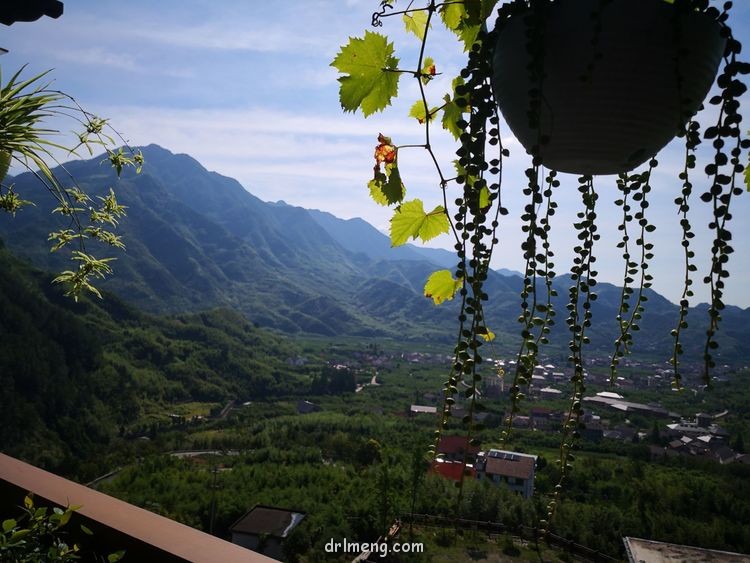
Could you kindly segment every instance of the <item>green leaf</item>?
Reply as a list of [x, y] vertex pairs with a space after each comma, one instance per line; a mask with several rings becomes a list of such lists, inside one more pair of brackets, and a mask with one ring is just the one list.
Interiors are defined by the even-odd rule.
[[425, 213], [422, 200], [417, 199], [400, 204], [390, 222], [391, 226], [390, 233], [392, 246], [399, 246], [404, 244], [411, 238], [415, 239], [418, 237], [425, 242], [443, 233], [447, 233], [450, 229], [448, 218], [443, 207], [439, 206], [429, 213]]
[[466, 9], [463, 2], [451, 2], [443, 5], [442, 9], [440, 11], [441, 17], [446, 27], [450, 30], [456, 32], [461, 25], [463, 20], [466, 16]]
[[482, 25], [487, 18], [491, 16], [495, 6], [498, 0], [465, 0], [462, 2], [458, 2], [445, 4], [440, 12], [443, 21], [447, 28], [455, 33], [464, 44], [465, 50], [469, 50], [476, 40], [477, 36]]
[[116, 552], [112, 553], [107, 556], [107, 561], [110, 563], [115, 563], [121, 561], [125, 555], [125, 550], [121, 550]]
[[426, 215], [424, 211], [422, 200], [416, 199], [411, 201], [405, 202], [397, 209], [390, 221], [391, 225], [390, 233], [392, 246], [399, 246], [405, 244], [411, 238], [418, 238], [419, 230], [424, 222]]
[[427, 214], [423, 224], [419, 231], [419, 237], [424, 243], [442, 234], [448, 233], [450, 228], [449, 220], [444, 207], [442, 206], [438, 206]]
[[9, 532], [14, 528], [16, 527], [17, 523], [17, 521], [13, 519], [7, 519], [9, 520], [4, 520], [2, 523], [2, 529], [4, 533], [8, 533]]
[[495, 333], [489, 329], [485, 327], [480, 327], [477, 331], [478, 334], [483, 337], [485, 341], [490, 342], [488, 341], [493, 341], [496, 337]]
[[401, 203], [405, 195], [405, 188], [401, 178], [399, 170], [395, 163], [390, 166], [386, 166], [386, 171], [389, 171], [388, 180], [383, 187], [382, 190], [389, 204], [394, 204]]
[[398, 59], [393, 56], [394, 51], [393, 44], [388, 42], [387, 37], [377, 33], [366, 31], [363, 38], [350, 38], [349, 43], [343, 47], [331, 64], [346, 76], [339, 77], [340, 86], [339, 95], [342, 109], [353, 112], [360, 108], [366, 117], [390, 105], [392, 97], [397, 96], [399, 73], [390, 71], [397, 69]]
[[461, 107], [455, 103], [456, 95], [455, 91], [457, 86], [465, 84], [463, 78], [459, 76], [452, 81], [453, 95], [445, 94], [444, 101], [442, 123], [443, 128], [450, 132], [457, 140], [463, 131], [462, 129], [458, 127], [457, 122], [462, 119], [462, 115], [466, 107]]
[[423, 41], [427, 29], [428, 17], [428, 12], [425, 10], [419, 10], [406, 13], [403, 14], [403, 19], [405, 26], [407, 32], [411, 32], [419, 39]]
[[423, 84], [427, 84], [436, 74], [436, 67], [434, 61], [431, 57], [426, 57], [424, 60], [423, 66], [421, 70], [422, 75], [423, 75], [421, 79]]
[[409, 112], [409, 116], [417, 119], [420, 124], [424, 123], [426, 119], [433, 120], [439, 108], [434, 107], [429, 110], [429, 116], [425, 110], [425, 105], [422, 100], [418, 100], [418, 101], [414, 103]]
[[384, 206], [388, 206], [389, 202], [383, 190], [383, 186], [387, 180], [386, 175], [380, 172], [376, 173], [375, 177], [369, 181], [367, 185], [370, 191], [370, 194], [373, 200], [378, 204]]
[[439, 270], [430, 275], [424, 287], [424, 296], [428, 298], [432, 298], [435, 305], [438, 305], [447, 300], [452, 300], [458, 290], [463, 286], [463, 279], [454, 279], [450, 270]]
[[479, 197], [479, 205], [480, 209], [484, 209], [490, 205], [490, 200], [489, 198], [490, 194], [489, 190], [487, 186], [483, 186], [480, 190]]
[[386, 171], [390, 171], [388, 175], [381, 172], [376, 172], [374, 178], [367, 183], [370, 190], [370, 194], [374, 201], [379, 204], [385, 206], [400, 203], [403, 199], [405, 195], [405, 188], [401, 179], [398, 168], [395, 164], [386, 166]]
[[458, 127], [457, 123], [462, 117], [462, 110], [447, 93], [444, 98], [445, 104], [443, 108], [443, 116], [441, 121], [443, 128], [451, 133], [456, 141], [464, 130]]
[[82, 524], [80, 526], [81, 531], [83, 532], [87, 535], [91, 536], [93, 535], [93, 531], [92, 531], [86, 526]]
[[59, 526], [65, 526], [69, 522], [72, 515], [73, 515], [73, 511], [69, 509], [70, 510], [67, 510], [62, 514], [59, 522]]
[[744, 179], [747, 191], [750, 192], [750, 163], [748, 163], [744, 171]]
[[14, 544], [20, 542], [25, 537], [31, 533], [32, 529], [21, 529], [12, 534], [9, 540], [9, 544]]

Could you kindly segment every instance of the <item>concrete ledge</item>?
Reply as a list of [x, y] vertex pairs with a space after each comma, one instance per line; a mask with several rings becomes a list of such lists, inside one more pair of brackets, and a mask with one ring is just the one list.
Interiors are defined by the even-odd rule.
[[103, 554], [126, 549], [125, 561], [146, 562], [193, 562], [212, 563], [221, 562], [266, 563], [274, 560], [236, 545], [68, 480], [1, 453], [0, 456], [0, 517], [9, 519], [19, 513], [26, 493], [34, 492], [36, 505], [43, 505], [47, 502], [62, 507], [73, 505], [80, 506], [75, 519], [66, 528], [74, 539], [79, 523], [83, 523], [94, 532], [94, 536], [82, 539], [84, 544]]

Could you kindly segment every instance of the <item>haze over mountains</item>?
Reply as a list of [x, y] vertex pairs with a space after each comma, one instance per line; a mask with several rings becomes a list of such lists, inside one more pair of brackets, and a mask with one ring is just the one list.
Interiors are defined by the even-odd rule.
[[[451, 341], [455, 302], [436, 307], [421, 294], [424, 282], [433, 270], [452, 267], [456, 261], [448, 251], [407, 246], [392, 250], [388, 237], [361, 219], [341, 220], [328, 213], [259, 200], [234, 180], [207, 170], [194, 159], [151, 144], [143, 149], [146, 164], [140, 176], [128, 171], [119, 181], [101, 157], [65, 164], [68, 171], [92, 196], [113, 185], [128, 214], [118, 226], [128, 250], [116, 254], [115, 275], [100, 285], [152, 314], [197, 311], [219, 306], [233, 308], [258, 325], [293, 333], [363, 336], [384, 336]], [[57, 228], [61, 218], [49, 216], [53, 201], [41, 191], [32, 174], [21, 174], [14, 179], [21, 198], [33, 200], [38, 206], [25, 208], [14, 217], [0, 216], [0, 235], [14, 253], [47, 270], [58, 271], [69, 267], [66, 255], [48, 252], [47, 233]], [[488, 325], [497, 333], [500, 347], [515, 345], [518, 328], [520, 277], [493, 272], [486, 285], [491, 298], [487, 308]], [[667, 360], [671, 348], [669, 332], [676, 321], [677, 306], [651, 291], [636, 346], [644, 352], [657, 352]], [[591, 335], [594, 346], [608, 351], [617, 334], [615, 317], [619, 301], [619, 288], [601, 282], [594, 308], [595, 323]], [[729, 307], [724, 315], [720, 351], [726, 359], [738, 353], [742, 326], [750, 320], [750, 311]], [[685, 341], [686, 352], [695, 357], [700, 354], [705, 312], [692, 311]], [[566, 279], [562, 276], [558, 279], [557, 324], [552, 341], [563, 349], [567, 341], [565, 318]]]

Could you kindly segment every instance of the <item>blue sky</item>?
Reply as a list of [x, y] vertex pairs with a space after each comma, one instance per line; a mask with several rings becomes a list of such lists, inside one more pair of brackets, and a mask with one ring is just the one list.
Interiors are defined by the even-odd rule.
[[[421, 127], [405, 117], [419, 93], [412, 80], [401, 79], [402, 102], [366, 120], [359, 115], [341, 113], [337, 95], [336, 71], [328, 65], [349, 36], [363, 35], [377, 0], [214, 1], [208, 0], [113, 1], [68, 0], [60, 20], [43, 19], [31, 24], [18, 23], [1, 30], [0, 45], [12, 51], [0, 59], [4, 76], [27, 62], [29, 75], [52, 68], [56, 87], [74, 96], [88, 110], [111, 119], [112, 124], [134, 145], [153, 143], [194, 156], [207, 168], [235, 178], [260, 199], [325, 210], [343, 218], [362, 217], [386, 232], [390, 213], [370, 200], [365, 186], [373, 168], [372, 152], [379, 132], [392, 136], [397, 144], [421, 143]], [[655, 225], [654, 288], [674, 301], [678, 298], [681, 273], [678, 218], [673, 203], [680, 149], [672, 145], [660, 153], [651, 210]], [[750, 306], [750, 220], [750, 196], [734, 202], [734, 248], [726, 302], [744, 307]], [[616, 242], [614, 180], [606, 177], [598, 180], [602, 239], [598, 247], [600, 280], [616, 282], [623, 274]], [[567, 269], [575, 241], [570, 225], [578, 208], [574, 178], [565, 179], [558, 198], [561, 208], [552, 225], [558, 273]], [[408, 197], [421, 197], [430, 208], [440, 202], [437, 184], [425, 152], [402, 150], [400, 160]], [[449, 35], [437, 29], [427, 53], [435, 59], [442, 75], [429, 86], [437, 102], [461, 64], [461, 50]], [[494, 266], [522, 269], [519, 221], [509, 218], [501, 227], [502, 244]], [[523, 202], [512, 193], [523, 185], [524, 152], [509, 135], [505, 141], [514, 156], [506, 170], [506, 202], [514, 215]], [[407, 66], [415, 58], [417, 42], [405, 35], [399, 18], [390, 18], [381, 31], [396, 41], [398, 55]], [[710, 239], [707, 232], [708, 215], [704, 212], [694, 215], [699, 271], [694, 283], [698, 286], [706, 267]], [[750, 48], [750, 2], [738, 1], [735, 7], [735, 34]], [[442, 162], [451, 162], [455, 148], [447, 134], [433, 141]], [[450, 238], [435, 240], [433, 246], [451, 247]], [[708, 295], [699, 289], [697, 303]]]

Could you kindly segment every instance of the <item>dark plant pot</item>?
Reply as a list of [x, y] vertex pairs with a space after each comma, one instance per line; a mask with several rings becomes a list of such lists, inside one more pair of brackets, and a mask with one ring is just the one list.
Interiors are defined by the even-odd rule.
[[[717, 22], [704, 13], [680, 11], [663, 0], [558, 0], [539, 3], [540, 7], [512, 16], [500, 27], [493, 63], [493, 87], [498, 104], [510, 128], [529, 153], [537, 145], [544, 166], [563, 172], [597, 175], [622, 173], [640, 165], [666, 145], [699, 109], [713, 82], [726, 45]], [[538, 46], [542, 80], [532, 80], [533, 58], [528, 47]], [[538, 127], [530, 125], [534, 89], [541, 94]], [[602, 23], [597, 33], [597, 20]]]

